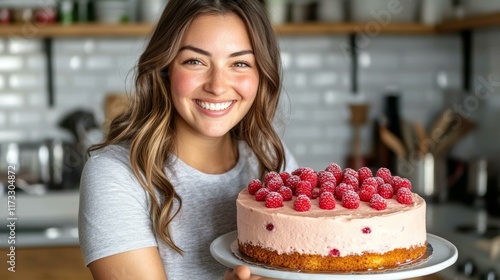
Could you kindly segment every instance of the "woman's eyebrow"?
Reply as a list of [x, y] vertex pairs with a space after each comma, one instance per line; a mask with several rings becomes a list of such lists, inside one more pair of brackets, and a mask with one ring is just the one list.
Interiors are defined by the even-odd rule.
[[[186, 50], [191, 50], [191, 51], [199, 53], [206, 56], [211, 56], [213, 55], [209, 52], [204, 50], [190, 45], [188, 45], [181, 47], [179, 50], [179, 52]], [[251, 50], [244, 50], [240, 51], [230, 54], [229, 57], [235, 57], [244, 55], [249, 54], [253, 54], [253, 51]]]

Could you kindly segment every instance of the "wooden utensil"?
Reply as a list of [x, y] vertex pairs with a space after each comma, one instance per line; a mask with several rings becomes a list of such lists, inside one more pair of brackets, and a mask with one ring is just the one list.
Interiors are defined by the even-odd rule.
[[379, 132], [381, 139], [396, 155], [400, 157], [405, 158], [407, 154], [404, 146], [401, 140], [386, 127], [384, 126], [380, 126], [379, 128]]
[[419, 157], [421, 157], [427, 153], [429, 148], [428, 143], [428, 137], [426, 133], [425, 129], [422, 123], [418, 122], [415, 122], [414, 125], [415, 132], [418, 140], [417, 139], [418, 143], [417, 146]]
[[459, 114], [457, 114], [458, 124], [456, 128], [450, 128], [449, 132], [437, 145], [434, 153], [435, 153], [436, 157], [444, 156], [447, 151], [461, 139], [467, 134], [473, 130], [477, 127], [476, 123], [471, 121]]

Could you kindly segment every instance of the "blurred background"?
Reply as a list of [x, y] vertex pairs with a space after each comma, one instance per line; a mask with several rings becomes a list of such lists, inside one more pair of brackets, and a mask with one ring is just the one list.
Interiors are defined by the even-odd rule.
[[[265, 4], [279, 38], [283, 64], [283, 95], [280, 113], [276, 122], [285, 142], [301, 164], [321, 171], [331, 162], [356, 169], [367, 165], [375, 171], [380, 167], [389, 167], [396, 175], [411, 178], [414, 190], [428, 201], [428, 231], [443, 236], [468, 253], [460, 254], [458, 262], [448, 269], [425, 279], [498, 279], [500, 242], [500, 146], [498, 142], [500, 115], [500, 0], [265, 0]], [[167, 0], [0, 0], [0, 197], [1, 205], [7, 205], [7, 170], [9, 165], [17, 165], [16, 190], [18, 226], [17, 230], [18, 258], [31, 259], [18, 268], [25, 274], [29, 266], [34, 274], [12, 276], [1, 266], [2, 279], [88, 279], [89, 275], [84, 267], [79, 253], [77, 235], [78, 187], [85, 151], [90, 145], [101, 141], [110, 120], [127, 106], [127, 96], [133, 92], [134, 67]], [[7, 239], [10, 233], [5, 227], [0, 227], [1, 260], [6, 259]], [[0, 210], [0, 220], [6, 221], [8, 210]]]

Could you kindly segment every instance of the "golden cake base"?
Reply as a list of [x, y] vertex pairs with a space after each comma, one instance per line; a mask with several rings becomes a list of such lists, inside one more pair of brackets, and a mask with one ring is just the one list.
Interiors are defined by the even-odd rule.
[[238, 247], [240, 252], [254, 259], [259, 262], [272, 266], [281, 267], [295, 270], [306, 271], [361, 271], [394, 268], [403, 265], [420, 258], [426, 253], [427, 245], [416, 247], [409, 249], [396, 249], [383, 254], [369, 253], [365, 253], [362, 255], [357, 255], [340, 257], [293, 253], [291, 254], [279, 254], [275, 251], [270, 251], [259, 246], [255, 246], [250, 244], [241, 244], [238, 240]]

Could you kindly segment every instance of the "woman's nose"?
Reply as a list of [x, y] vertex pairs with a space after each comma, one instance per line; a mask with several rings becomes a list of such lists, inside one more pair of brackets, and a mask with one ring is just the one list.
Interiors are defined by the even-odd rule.
[[222, 69], [217, 68], [213, 67], [208, 73], [208, 76], [206, 82], [204, 86], [206, 91], [216, 95], [220, 95], [224, 93], [228, 90], [228, 78], [227, 76]]

